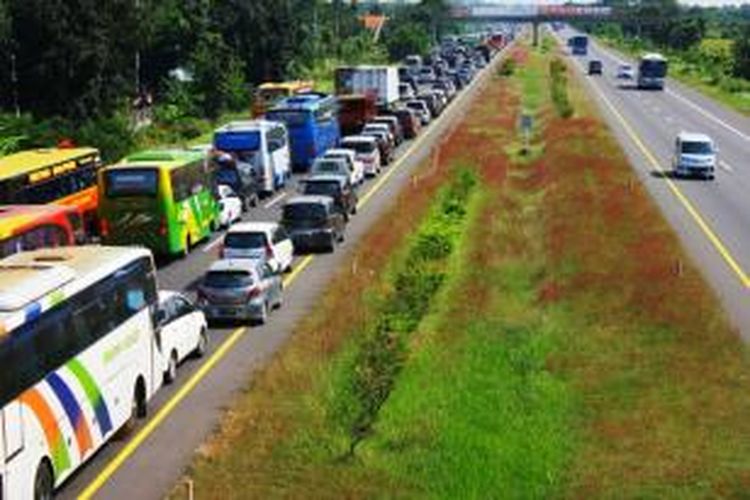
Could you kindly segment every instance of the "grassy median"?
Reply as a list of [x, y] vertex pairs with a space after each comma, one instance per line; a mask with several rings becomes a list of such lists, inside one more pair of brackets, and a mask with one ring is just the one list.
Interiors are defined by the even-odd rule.
[[[631, 170], [617, 144], [589, 104], [572, 71], [553, 88], [550, 75], [566, 71], [549, 46], [537, 53], [522, 44], [512, 52], [513, 70], [499, 72], [472, 107], [465, 121], [448, 137], [396, 200], [394, 207], [365, 238], [314, 314], [233, 405], [219, 431], [200, 451], [189, 473], [199, 497], [222, 498], [258, 497], [609, 498], [740, 496], [750, 489], [750, 370], [745, 347], [726, 323], [720, 307]], [[530, 147], [524, 155], [511, 146], [519, 141], [518, 123], [521, 110], [535, 118]], [[572, 113], [562, 113], [552, 100], [564, 90]]]

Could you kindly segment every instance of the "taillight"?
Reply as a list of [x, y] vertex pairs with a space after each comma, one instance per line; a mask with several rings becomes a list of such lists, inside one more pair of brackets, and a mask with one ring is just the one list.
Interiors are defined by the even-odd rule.
[[272, 246], [267, 243], [266, 242], [265, 248], [266, 256], [269, 260], [270, 259], [274, 257], [273, 249]]
[[256, 286], [257, 287], [251, 288], [248, 292], [248, 299], [252, 299], [258, 297], [262, 294], [262, 290], [261, 288]]
[[167, 228], [167, 222], [165, 217], [160, 218], [160, 223], [158, 232], [160, 236], [166, 236], [168, 231]]
[[101, 216], [100, 221], [100, 232], [102, 237], [107, 237], [109, 234], [109, 223], [107, 219]]

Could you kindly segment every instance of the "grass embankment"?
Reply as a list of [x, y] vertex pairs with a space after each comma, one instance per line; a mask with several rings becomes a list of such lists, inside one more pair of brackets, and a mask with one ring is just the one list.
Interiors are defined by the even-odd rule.
[[662, 52], [669, 60], [669, 76], [743, 114], [750, 115], [750, 81], [728, 75], [729, 71], [726, 67], [732, 64], [726, 61], [731, 54], [731, 49], [724, 49], [728, 54], [722, 57], [717, 57], [711, 46], [728, 44], [730, 41], [721, 39], [703, 40], [699, 46], [691, 48], [689, 53], [685, 53], [652, 46], [639, 41], [603, 36], [597, 37], [604, 45], [626, 54], [636, 59], [647, 52]]
[[[575, 115], [565, 119], [553, 104], [549, 50], [535, 53], [523, 47], [514, 51], [515, 69], [495, 79], [417, 183], [400, 195], [395, 211], [382, 220], [357, 250], [352, 267], [342, 272], [316, 312], [245, 394], [239, 396], [221, 430], [202, 450], [190, 472], [199, 497], [297, 497], [598, 498], [739, 496], [750, 489], [750, 370], [745, 347], [726, 324], [720, 306], [683, 253], [671, 231], [629, 167], [615, 140], [589, 105], [577, 78], [565, 79], [565, 91]], [[521, 109], [535, 117], [532, 149], [539, 155], [510, 155]], [[473, 168], [477, 183], [450, 174], [460, 166]]]

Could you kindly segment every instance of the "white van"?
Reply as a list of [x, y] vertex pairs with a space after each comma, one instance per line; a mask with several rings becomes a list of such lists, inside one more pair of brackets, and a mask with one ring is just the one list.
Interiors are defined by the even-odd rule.
[[277, 189], [283, 187], [291, 175], [291, 158], [288, 135], [285, 125], [281, 123], [264, 120], [254, 120], [250, 121], [238, 121], [232, 122], [214, 131], [214, 147], [218, 150], [235, 155], [238, 162], [245, 162], [251, 164], [259, 183], [260, 190], [266, 194], [271, 194]]
[[679, 176], [698, 176], [710, 179], [714, 178], [716, 167], [718, 150], [710, 137], [704, 134], [681, 132], [677, 137], [675, 144], [675, 148], [673, 162], [674, 173]]

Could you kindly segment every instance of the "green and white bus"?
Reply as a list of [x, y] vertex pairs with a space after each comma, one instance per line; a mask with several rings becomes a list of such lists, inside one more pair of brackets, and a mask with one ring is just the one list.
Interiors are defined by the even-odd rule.
[[161, 255], [186, 255], [195, 243], [208, 237], [219, 225], [219, 208], [213, 192], [213, 178], [209, 164], [202, 153], [178, 150], [146, 151], [129, 156], [121, 163], [103, 168], [99, 173], [99, 212], [103, 242], [112, 245], [142, 245]]
[[53, 491], [89, 459], [123, 427], [146, 414], [148, 402], [161, 385], [164, 361], [160, 348], [160, 339], [154, 327], [157, 298], [154, 264], [150, 252], [142, 248], [83, 246], [21, 252], [0, 261], [0, 364], [3, 370], [0, 382], [0, 498], [9, 499], [51, 498]]

